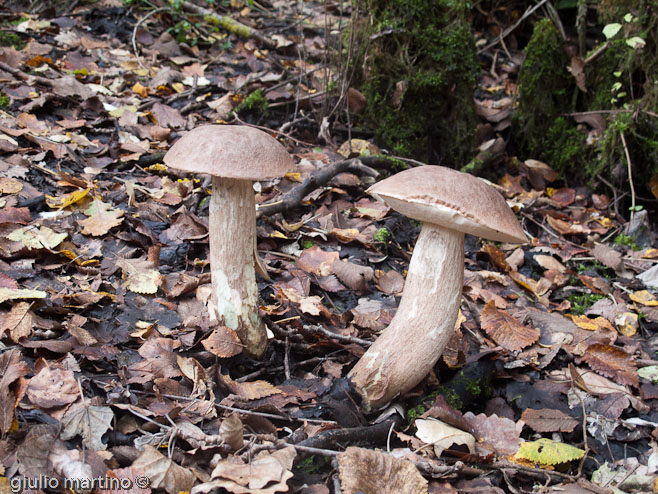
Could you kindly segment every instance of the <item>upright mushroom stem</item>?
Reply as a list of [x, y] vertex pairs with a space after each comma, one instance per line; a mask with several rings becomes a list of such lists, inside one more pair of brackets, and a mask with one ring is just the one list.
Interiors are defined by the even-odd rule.
[[261, 357], [265, 350], [267, 342], [267, 334], [258, 312], [258, 291], [255, 274], [254, 257], [256, 238], [256, 215], [253, 186], [250, 180], [213, 177], [213, 188], [209, 209], [210, 258], [212, 278], [212, 308], [214, 315], [220, 323], [236, 331], [246, 354], [255, 357]]
[[460, 304], [463, 281], [464, 233], [428, 223], [424, 223], [413, 253], [398, 311], [392, 321], [351, 371], [349, 376], [353, 385], [363, 398], [363, 407], [367, 411], [383, 406], [398, 395], [411, 389], [425, 377], [438, 360], [452, 335]]

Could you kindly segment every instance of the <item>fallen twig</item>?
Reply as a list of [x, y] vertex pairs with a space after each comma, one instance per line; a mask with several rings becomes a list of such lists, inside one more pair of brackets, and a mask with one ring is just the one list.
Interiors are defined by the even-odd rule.
[[293, 209], [301, 204], [304, 197], [312, 191], [328, 183], [334, 176], [347, 170], [356, 165], [359, 171], [364, 171], [364, 169], [358, 167], [359, 158], [354, 158], [337, 162], [320, 169], [309, 177], [301, 184], [285, 194], [277, 201], [260, 205], [257, 211], [257, 218], [265, 215], [269, 216], [280, 212], [284, 212]]
[[258, 31], [235, 20], [229, 17], [219, 15], [208, 9], [198, 6], [184, 0], [183, 8], [188, 11], [198, 15], [202, 15], [207, 23], [223, 28], [229, 32], [245, 38], [253, 38], [269, 48], [276, 48], [276, 43]]

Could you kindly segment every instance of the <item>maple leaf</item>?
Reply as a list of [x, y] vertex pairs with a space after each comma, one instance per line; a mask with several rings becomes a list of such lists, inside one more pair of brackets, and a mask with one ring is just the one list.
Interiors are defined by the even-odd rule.
[[493, 299], [486, 304], [481, 314], [481, 321], [482, 327], [492, 338], [497, 343], [503, 347], [511, 351], [519, 350], [528, 346], [535, 342], [539, 339], [540, 334], [540, 330], [524, 325], [506, 312], [496, 308]]
[[99, 200], [95, 199], [84, 213], [90, 217], [79, 222], [83, 227], [82, 233], [86, 235], [99, 236], [106, 234], [112, 228], [122, 223], [124, 210], [112, 210], [110, 205]]

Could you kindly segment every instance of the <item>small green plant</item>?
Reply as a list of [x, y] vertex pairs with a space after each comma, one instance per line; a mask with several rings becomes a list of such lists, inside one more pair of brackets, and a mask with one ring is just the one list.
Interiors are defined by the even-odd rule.
[[20, 36], [12, 32], [0, 31], [0, 45], [5, 47], [12, 46], [17, 50], [21, 50], [25, 47], [25, 43]]
[[257, 111], [261, 113], [265, 113], [269, 107], [269, 103], [265, 97], [262, 89], [257, 89], [248, 95], [234, 110], [235, 113], [238, 113], [243, 110], [253, 111]]
[[8, 110], [11, 102], [10, 98], [6, 95], [2, 94], [0, 94], [0, 110]]
[[374, 235], [374, 240], [375, 242], [385, 244], [389, 242], [392, 237], [392, 233], [386, 228], [385, 227], [378, 229]]
[[586, 310], [599, 300], [600, 300], [606, 297], [604, 295], [589, 293], [590, 294], [574, 293], [565, 298], [571, 302], [571, 313], [575, 315], [580, 315], [584, 314]]
[[622, 234], [620, 234], [614, 239], [613, 243], [616, 245], [626, 246], [627, 247], [634, 251], [638, 251], [642, 250], [636, 243], [634, 237]]
[[327, 467], [331, 463], [331, 458], [324, 456], [319, 456], [313, 455], [301, 461], [296, 465], [296, 469], [305, 473], [309, 475], [316, 475], [322, 473]]
[[303, 240], [302, 243], [302, 248], [304, 249], [308, 249], [313, 247], [314, 243], [313, 241], [309, 240]]

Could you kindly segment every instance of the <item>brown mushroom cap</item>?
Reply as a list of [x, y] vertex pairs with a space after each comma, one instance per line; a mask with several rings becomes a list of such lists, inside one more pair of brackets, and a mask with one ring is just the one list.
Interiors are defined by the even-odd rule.
[[527, 239], [515, 215], [501, 195], [492, 187], [474, 176], [441, 166], [423, 166], [405, 170], [375, 184], [369, 188], [367, 192], [386, 203], [390, 207], [408, 217], [491, 240], [515, 243], [525, 243]]
[[164, 162], [169, 167], [192, 173], [203, 173], [227, 178], [257, 180], [262, 180], [284, 176], [295, 168], [294, 162], [282, 144], [265, 132], [248, 126], [214, 125], [205, 125], [194, 129], [186, 134], [174, 144], [164, 157]]

